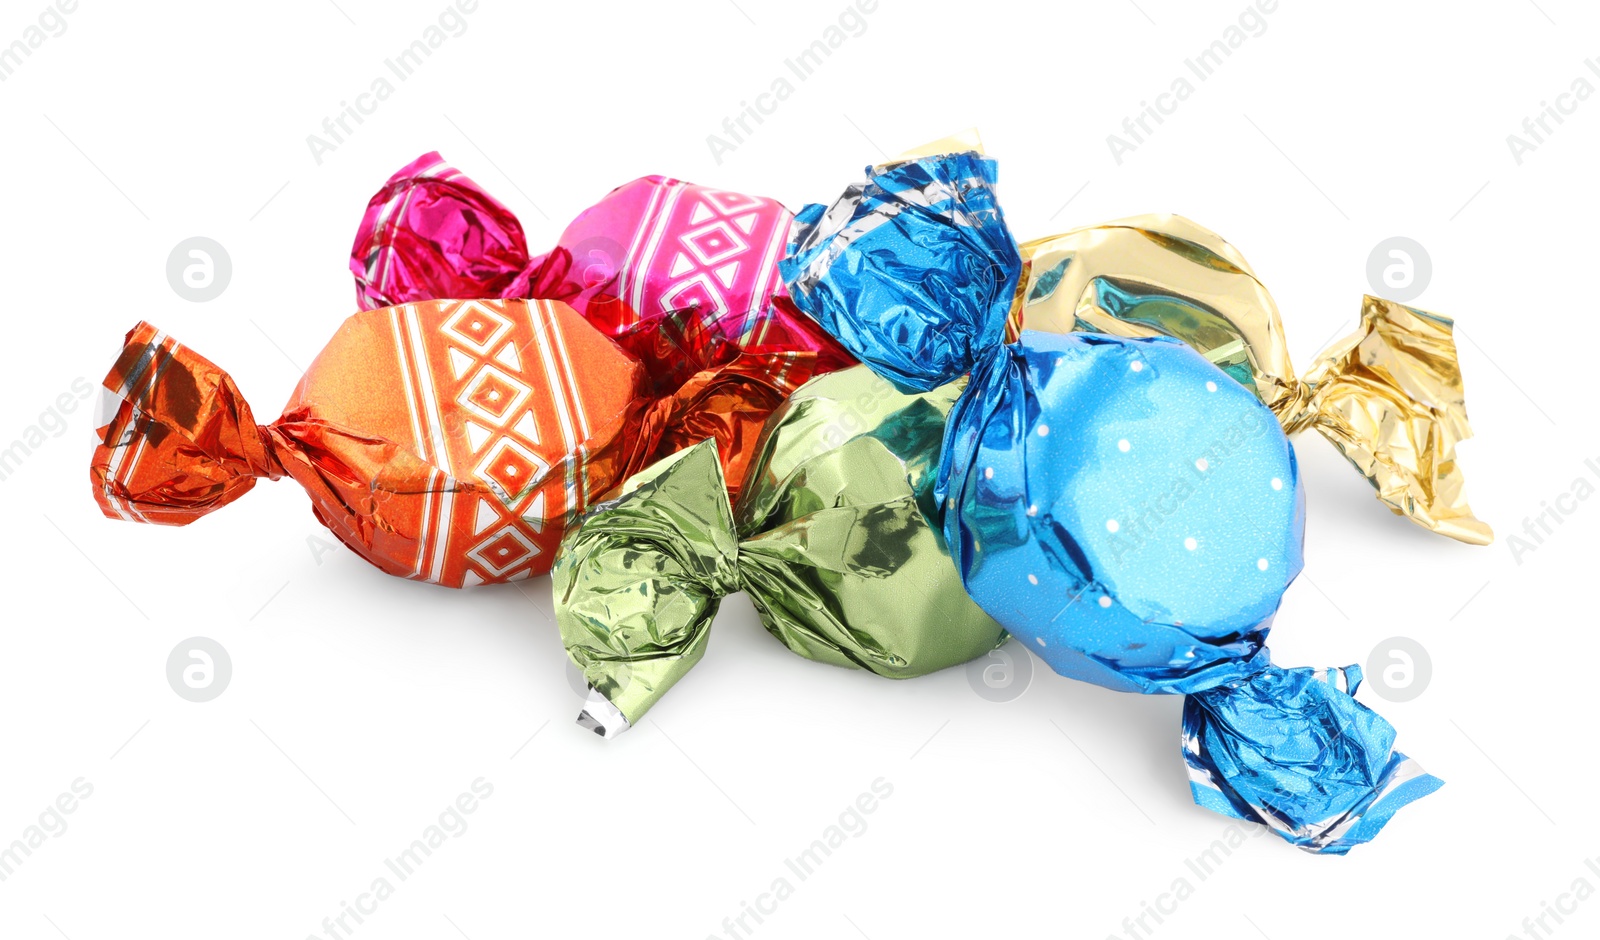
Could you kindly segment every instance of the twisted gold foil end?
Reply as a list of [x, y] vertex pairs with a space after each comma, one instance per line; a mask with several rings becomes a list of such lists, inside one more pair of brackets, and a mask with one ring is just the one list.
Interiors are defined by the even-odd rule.
[[1463, 475], [1456, 461], [1456, 445], [1471, 436], [1451, 319], [1369, 295], [1364, 297], [1359, 329], [1328, 347], [1302, 381], [1308, 393], [1299, 414], [1282, 416], [1286, 430], [1315, 425], [1373, 485], [1381, 502], [1427, 529], [1470, 544], [1488, 545], [1493, 539], [1492, 527], [1475, 517], [1466, 499]]

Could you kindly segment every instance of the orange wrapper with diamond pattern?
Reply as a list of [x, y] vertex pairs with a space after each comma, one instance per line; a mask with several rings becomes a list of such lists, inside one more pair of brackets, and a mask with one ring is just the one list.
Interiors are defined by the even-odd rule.
[[[813, 374], [809, 354], [734, 348], [685, 319], [664, 318], [612, 341], [560, 301], [428, 301], [365, 311], [347, 319], [295, 388], [279, 419], [260, 426], [228, 374], [146, 322], [134, 327], [104, 384], [120, 401], [90, 464], [95, 498], [108, 518], [183, 526], [240, 497], [260, 478], [292, 477], [307, 490], [316, 518], [350, 548], [391, 575], [456, 587], [521, 579], [545, 573], [567, 525], [614, 485], [659, 457], [706, 438], [715, 439], [731, 478], [739, 479], [766, 414]], [[671, 348], [686, 357], [671, 389], [649, 378], [637, 354]]]

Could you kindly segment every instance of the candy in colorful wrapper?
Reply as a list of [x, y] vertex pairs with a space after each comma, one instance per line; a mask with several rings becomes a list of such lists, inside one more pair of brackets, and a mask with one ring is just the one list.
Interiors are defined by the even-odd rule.
[[927, 521], [934, 509], [933, 474], [947, 411], [960, 390], [956, 384], [908, 395], [859, 365], [813, 379], [772, 415], [737, 501], [730, 503], [714, 450], [704, 443], [659, 462], [629, 479], [611, 498], [594, 506], [568, 534], [551, 575], [557, 619], [568, 652], [591, 686], [579, 723], [609, 738], [631, 726], [703, 656], [721, 596], [745, 590], [768, 631], [805, 658], [898, 678], [917, 676], [981, 656], [1005, 640], [1004, 630], [967, 596], [937, 529]]
[[1023, 268], [994, 195], [994, 161], [971, 152], [902, 161], [872, 171], [831, 206], [802, 209], [784, 272], [794, 299], [870, 367], [908, 388], [935, 387], [971, 369], [969, 385], [950, 411], [936, 478], [946, 540], [971, 597], [1059, 673], [1121, 691], [1186, 695], [1183, 744], [1195, 800], [1209, 809], [1265, 824], [1296, 846], [1337, 855], [1372, 838], [1398, 808], [1441, 785], [1394, 748], [1393, 727], [1353, 698], [1360, 670], [1283, 669], [1272, 664], [1264, 642], [1281, 596], [1302, 567], [1303, 507], [1294, 453], [1273, 414], [1247, 389], [1188, 346], [1171, 339], [1023, 330], [1017, 343], [1003, 343], [1006, 316]]
[[1258, 397], [1275, 415], [1288, 434], [1314, 426], [1371, 482], [1381, 502], [1425, 528], [1471, 544], [1489, 544], [1493, 531], [1471, 513], [1456, 456], [1456, 445], [1471, 436], [1450, 319], [1371, 296], [1364, 298], [1359, 329], [1329, 346], [1302, 379], [1293, 372], [1277, 307], [1241, 254], [1218, 235], [1180, 216], [1145, 215], [1026, 242], [1019, 247], [1025, 264], [1020, 318], [1027, 329], [1055, 332], [1081, 330], [1133, 337], [1168, 335], [1186, 342]]
[[260, 426], [227, 373], [146, 322], [134, 327], [104, 385], [121, 401], [91, 461], [94, 496], [108, 517], [181, 526], [235, 500], [262, 478], [292, 477], [309, 492], [317, 519], [355, 552], [389, 574], [455, 587], [520, 579], [547, 572], [566, 526], [594, 500], [642, 466], [688, 441], [713, 437], [733, 466], [743, 468], [767, 413], [809, 375], [804, 357], [785, 353], [778, 365], [714, 341], [701, 347], [720, 354], [668, 393], [654, 388], [641, 363], [559, 301], [430, 301], [363, 312], [347, 319], [298, 384], [278, 421]]
[[[371, 200], [357, 233], [350, 262], [362, 309], [431, 299], [536, 298], [567, 302], [602, 333], [619, 339], [641, 324], [676, 311], [694, 311], [693, 320], [740, 348], [812, 354], [816, 375], [854, 363], [834, 341], [790, 305], [777, 270], [793, 216], [777, 201], [649, 175], [620, 187], [576, 217], [549, 253], [531, 257], [521, 224], [510, 210], [433, 152], [400, 169]], [[674, 363], [642, 359], [651, 372]]]

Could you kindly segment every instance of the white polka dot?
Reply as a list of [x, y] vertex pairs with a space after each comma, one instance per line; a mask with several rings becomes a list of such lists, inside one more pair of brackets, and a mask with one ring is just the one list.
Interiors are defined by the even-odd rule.
[[1135, 372], [1143, 371], [1144, 365], [1141, 361], [1135, 360], [1130, 365], [1131, 370]]
[[1256, 562], [1258, 570], [1265, 571], [1269, 568], [1269, 561], [1265, 558], [1261, 558]]
[[1103, 608], [1109, 608], [1112, 602], [1109, 596], [1100, 596], [1098, 603]]
[[1037, 433], [1041, 436], [1047, 436], [1049, 432], [1049, 427], [1045, 424], [1040, 424], [1037, 429]]
[[1202, 472], [1207, 471], [1209, 467], [1208, 461], [1204, 458], [1200, 458], [1195, 461], [1195, 465], [1196, 469]]
[[1271, 481], [1271, 486], [1274, 491], [1281, 490], [1283, 486], [1282, 480], [1279, 478], [1273, 478]]
[[947, 499], [947, 508], [954, 509], [956, 502], [953, 496]]
[[1046, 641], [1041, 637], [1036, 637], [1036, 642], [1042, 647], [1046, 647]]
[[1185, 549], [1192, 551], [1196, 550], [1198, 544], [1196, 539], [1192, 537], [1187, 537], [1184, 542]]
[[1027, 576], [1029, 581], [1033, 585], [1038, 585], [1039, 582], [1037, 576], [1031, 573]]
[[1208, 381], [1205, 386], [1208, 392], [1213, 392], [1217, 391], [1217, 384], [1213, 381]]
[[1036, 516], [1038, 512], [1038, 507], [1035, 505], [1029, 505], [1026, 511], [1027, 516], [1032, 517]]
[[1131, 445], [1129, 441], [1125, 439], [1118, 440], [1117, 446], [1120, 452], [1126, 453], [1130, 451]]
[[1106, 523], [1106, 529], [1111, 533], [1115, 533], [1119, 531], [1120, 526], [1117, 520], [1113, 519], [1109, 519]]
[[992, 467], [989, 467], [984, 469], [984, 475], [985, 479], [992, 479], [994, 475], [994, 471]]

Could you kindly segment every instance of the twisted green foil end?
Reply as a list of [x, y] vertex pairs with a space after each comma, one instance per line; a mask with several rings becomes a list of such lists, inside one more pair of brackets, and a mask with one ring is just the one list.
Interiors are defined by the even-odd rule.
[[610, 737], [618, 729], [591, 714], [613, 709], [631, 726], [702, 657], [720, 597], [744, 589], [767, 630], [792, 650], [808, 658], [897, 678], [918, 676], [979, 657], [1005, 640], [1005, 632], [966, 595], [937, 525], [931, 490], [946, 415], [960, 387], [953, 385], [922, 394], [903, 394], [861, 366], [808, 382], [773, 415], [756, 449], [736, 512], [729, 504], [715, 449], [708, 441], [636, 474], [569, 533], [552, 573], [558, 623], [569, 654], [594, 691], [584, 721]]
[[739, 589], [732, 515], [714, 442], [706, 441], [646, 468], [623, 485], [618, 496], [594, 507], [566, 537], [552, 574], [557, 620], [569, 655], [594, 691], [604, 697], [631, 725], [704, 654], [709, 626], [723, 596]]

